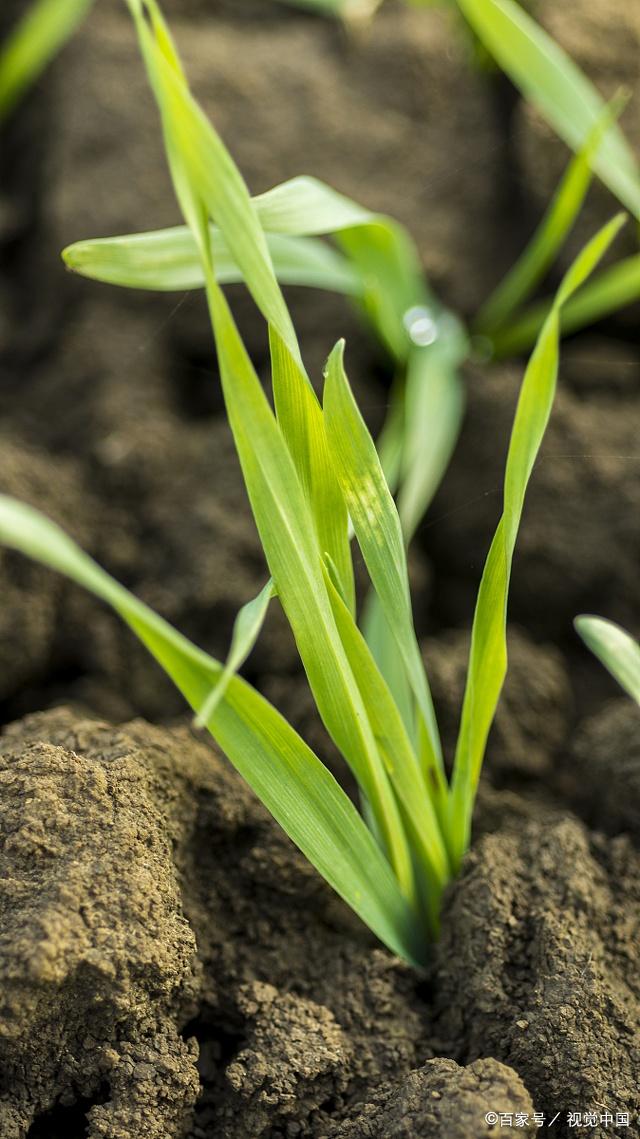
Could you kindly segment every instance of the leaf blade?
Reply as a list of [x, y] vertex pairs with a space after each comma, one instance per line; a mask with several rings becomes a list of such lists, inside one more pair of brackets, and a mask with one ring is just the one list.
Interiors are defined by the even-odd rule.
[[[421, 933], [385, 859], [349, 799], [320, 761], [273, 707], [239, 677], [233, 677], [208, 727], [227, 756], [293, 841], [345, 901], [392, 951], [417, 964], [425, 959]], [[34, 509], [0, 495], [0, 542], [66, 575], [113, 607], [134, 631], [175, 682], [196, 714], [202, 707], [214, 680], [222, 673], [221, 664], [197, 648], [107, 574], [58, 527]]]
[[445, 788], [441, 749], [435, 715], [413, 624], [404, 541], [396, 508], [385, 480], [375, 447], [353, 397], [343, 367], [343, 345], [340, 341], [329, 358], [326, 371], [324, 405], [328, 441], [358, 541], [375, 590], [380, 600], [388, 625], [393, 633], [417, 704], [422, 754], [424, 758], [427, 793], [432, 795], [438, 810]]
[[506, 621], [511, 567], [527, 487], [552, 409], [558, 369], [560, 316], [561, 307], [591, 272], [610, 244], [625, 218], [616, 217], [593, 236], [565, 274], [525, 372], [512, 429], [505, 474], [503, 512], [491, 545], [482, 576], [474, 614], [468, 670], [449, 798], [449, 837], [454, 870], [458, 869], [469, 840], [474, 799], [489, 732], [495, 713], [507, 668]]
[[210, 721], [232, 678], [239, 670], [253, 649], [265, 620], [270, 601], [276, 595], [273, 583], [270, 578], [261, 591], [240, 609], [234, 622], [230, 648], [224, 667], [220, 676], [194, 721], [196, 727], [204, 727]]
[[[177, 226], [164, 230], [79, 241], [63, 249], [62, 258], [69, 269], [90, 279], [123, 287], [159, 291], [183, 291], [205, 288], [205, 279], [196, 242], [187, 226]], [[266, 234], [267, 244], [278, 282], [285, 284], [321, 288], [350, 295], [359, 295], [361, 284], [347, 260], [328, 245], [315, 239], [277, 234]], [[211, 244], [216, 278], [220, 284], [237, 283], [245, 280], [218, 227], [210, 226]]]
[[488, 337], [497, 328], [503, 326], [514, 311], [525, 302], [550, 267], [576, 221], [592, 180], [591, 165], [609, 122], [615, 121], [621, 108], [619, 99], [607, 105], [583, 145], [571, 159], [551, 202], [530, 241], [517, 261], [481, 308], [474, 323], [479, 333]]
[[52, 59], [70, 37], [89, 11], [94, 0], [36, 0], [10, 34], [0, 53], [0, 121], [10, 113]]
[[[515, 0], [457, 0], [461, 11], [500, 66], [529, 100], [536, 106], [565, 142], [575, 151], [580, 148], [604, 111], [604, 103], [591, 83], [555, 40], [551, 38]], [[611, 122], [593, 159], [593, 165], [600, 178], [636, 217], [640, 217], [640, 177], [637, 164], [623, 133], [615, 123]]]
[[640, 644], [621, 627], [612, 621], [592, 615], [581, 615], [574, 620], [576, 630], [585, 644], [626, 692], [640, 705]]
[[[563, 335], [575, 332], [598, 320], [603, 319], [640, 299], [640, 254], [635, 254], [603, 269], [575, 293], [563, 307], [561, 315], [561, 330]], [[515, 321], [503, 330], [499, 330], [490, 340], [493, 354], [497, 359], [525, 351], [532, 345], [546, 318], [553, 302], [552, 297], [527, 308]]]

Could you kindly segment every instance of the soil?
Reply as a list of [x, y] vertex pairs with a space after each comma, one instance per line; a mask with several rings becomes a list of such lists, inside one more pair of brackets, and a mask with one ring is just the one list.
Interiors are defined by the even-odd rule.
[[[632, 310], [566, 343], [552, 423], [531, 486], [513, 574], [509, 635], [511, 670], [490, 740], [470, 855], [445, 900], [442, 934], [428, 968], [419, 974], [383, 950], [304, 861], [212, 744], [190, 729], [179, 697], [115, 618], [79, 590], [12, 554], [0, 556], [0, 915], [0, 1137], [7, 1139], [475, 1139], [501, 1132], [485, 1119], [495, 1112], [533, 1133], [535, 1111], [560, 1139], [574, 1134], [567, 1112], [596, 1113], [595, 1139], [630, 1136], [640, 1130], [640, 738], [638, 710], [580, 645], [570, 622], [586, 608], [640, 630], [639, 348]], [[153, 110], [127, 18], [117, 0], [100, 0], [81, 31], [3, 130], [0, 190], [1, 488], [45, 510], [127, 585], [216, 656], [225, 655], [235, 611], [262, 586], [267, 574], [226, 424], [202, 298], [122, 292], [69, 277], [57, 259], [61, 246], [78, 238], [172, 224], [177, 220]], [[523, 245], [567, 156], [499, 76], [474, 65], [473, 48], [452, 11], [384, 5], [371, 27], [349, 38], [338, 26], [268, 0], [172, 0], [166, 5], [196, 90], [229, 143], [254, 193], [305, 171], [409, 225], [434, 287], [448, 304], [469, 317]], [[459, 448], [411, 555], [418, 625], [449, 757], [453, 751], [475, 591], [500, 503], [502, 466], [521, 364], [468, 368], [468, 408]], [[342, 300], [291, 289], [291, 309], [314, 377], [338, 336], [346, 335], [351, 380], [372, 431], [381, 427], [391, 379], [389, 363]], [[540, 0], [535, 11], [609, 95], [621, 83], [638, 88], [635, 7], [587, 0], [564, 10]], [[343, 765], [319, 723], [282, 616], [275, 605], [244, 673], [283, 710], [348, 786]], [[267, 348], [261, 323], [241, 290], [229, 291], [253, 356], [266, 378]], [[595, 186], [575, 241], [616, 208], [606, 192]], [[0, 14], [7, 27], [24, 6], [13, 0]], [[631, 106], [624, 125], [638, 138]]]

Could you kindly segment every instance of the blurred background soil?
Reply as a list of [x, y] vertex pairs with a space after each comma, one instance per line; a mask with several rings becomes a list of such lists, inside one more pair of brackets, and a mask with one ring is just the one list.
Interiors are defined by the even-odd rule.
[[[176, 855], [164, 849], [173, 816], [148, 790], [172, 952], [159, 967], [161, 1002], [151, 982], [134, 987], [154, 953], [133, 934], [96, 958], [95, 937], [49, 976], [40, 959], [29, 974], [12, 933], [5, 948], [5, 981], [28, 990], [34, 976], [51, 1008], [43, 1020], [22, 997], [2, 1021], [7, 1042], [44, 1024], [66, 1059], [16, 1097], [10, 1087], [28, 1062], [7, 1043], [0, 1089], [6, 1139], [43, 1135], [127, 1137], [155, 1116], [158, 1137], [297, 1135], [388, 1138], [404, 1114], [421, 1135], [441, 1135], [442, 1118], [420, 1118], [415, 1105], [436, 1093], [476, 1117], [494, 1084], [513, 1103], [570, 1095], [582, 1053], [559, 1052], [547, 1068], [529, 1057], [549, 1047], [560, 1021], [536, 1019], [548, 982], [540, 962], [583, 910], [579, 888], [545, 882], [551, 865], [578, 858], [592, 909], [553, 1007], [575, 1007], [574, 959], [599, 963], [589, 997], [625, 1023], [582, 1091], [596, 1097], [615, 1074], [619, 1105], [639, 1068], [617, 1060], [620, 1038], [637, 1040], [639, 998], [627, 962], [637, 960], [638, 869], [634, 843], [640, 816], [638, 717], [573, 634], [572, 617], [591, 609], [640, 630], [640, 343], [636, 307], [565, 343], [553, 420], [532, 480], [514, 567], [510, 609], [512, 669], [492, 736], [478, 822], [479, 848], [451, 902], [447, 937], [469, 938], [466, 982], [443, 957], [422, 989], [365, 938], [263, 815], [218, 759], [208, 786], [203, 745], [192, 743], [179, 697], [115, 618], [73, 586], [9, 553], [0, 556], [0, 716], [3, 723], [54, 708], [17, 733], [27, 782], [45, 769], [52, 798], [33, 808], [33, 827], [65, 797], [77, 754], [108, 804], [118, 795], [98, 769], [113, 760], [114, 728], [101, 751], [88, 728], [76, 738], [73, 717], [152, 721], [122, 752], [142, 751], [144, 772], [162, 750], [188, 755], [196, 804], [222, 794], [227, 807], [206, 825], [229, 830], [225, 857], [235, 859], [244, 834], [247, 856], [238, 890], [259, 903], [245, 966], [231, 965], [250, 922], [246, 906], [236, 913], [212, 866], [208, 885], [193, 877], [212, 830], [181, 815]], [[202, 296], [135, 293], [75, 279], [63, 268], [59, 252], [70, 241], [175, 224], [178, 220], [152, 104], [128, 16], [118, 0], [99, 0], [86, 23], [6, 127], [0, 143], [0, 490], [27, 500], [63, 524], [107, 569], [215, 656], [225, 656], [234, 614], [264, 583], [266, 572], [225, 417]], [[567, 153], [499, 74], [478, 65], [472, 42], [451, 10], [411, 9], [389, 2], [359, 34], [267, 0], [173, 0], [165, 5], [191, 81], [256, 194], [300, 172], [314, 175], [411, 229], [432, 286], [448, 305], [470, 318], [526, 242], [567, 160]], [[416, 541], [412, 565], [419, 629], [448, 748], [453, 747], [475, 592], [499, 509], [504, 459], [523, 361], [467, 368], [468, 411], [454, 460]], [[535, 12], [610, 96], [623, 84], [636, 92], [622, 119], [633, 143], [640, 143], [640, 13], [635, 5], [585, 0], [564, 9], [540, 0]], [[334, 341], [346, 336], [348, 371], [373, 431], [382, 425], [392, 375], [389, 362], [343, 299], [294, 288], [287, 293], [310, 372], [317, 381]], [[284, 710], [322, 756], [341, 770], [300, 676], [291, 638], [275, 604], [245, 674]], [[34, 943], [87, 886], [83, 878], [65, 908], [58, 895], [68, 849], [61, 843], [42, 907], [12, 895], [13, 919]], [[269, 893], [273, 859], [289, 864], [309, 907], [291, 983], [281, 964], [295, 931], [285, 919], [287, 886]], [[77, 1050], [94, 968], [111, 1003], [83, 1083]], [[355, 976], [373, 969], [377, 1009], [341, 1016], [342, 998], [329, 994], [322, 969], [341, 975], [338, 993], [353, 991]], [[229, 292], [255, 362], [267, 379], [268, 351], [262, 322], [240, 288]], [[394, 1047], [356, 1061], [381, 1002], [392, 1011]], [[596, 185], [568, 252], [617, 209], [612, 197]], [[480, 926], [464, 898], [482, 896], [500, 930], [514, 929], [487, 959]], [[535, 865], [528, 870], [519, 836], [490, 845], [509, 816], [527, 828]], [[165, 1039], [173, 1107], [154, 1085], [158, 1032]], [[76, 786], [72, 837], [99, 825]], [[411, 1067], [453, 1056], [454, 1069], [429, 1068], [423, 1089], [403, 1084]], [[205, 1095], [193, 1124], [197, 1083], [191, 1039], [199, 1041]], [[569, 898], [560, 926], [541, 935], [538, 917]], [[127, 827], [110, 874], [125, 878], [131, 842]], [[123, 924], [134, 931], [147, 923], [135, 889]], [[615, 891], [617, 951], [608, 943], [606, 890]], [[323, 967], [307, 973], [316, 921], [322, 929]], [[488, 1059], [514, 1065], [516, 1074], [456, 1068]], [[46, 1114], [66, 1102], [79, 1121], [75, 1132]], [[119, 1057], [136, 1055], [115, 1082], [105, 1039]], [[0, 12], [0, 31], [25, 8], [12, 0]], [[516, 1021], [534, 1024], [530, 1053], [517, 1035]], [[104, 898], [95, 930], [118, 925]], [[492, 901], [490, 882], [503, 873], [505, 889]], [[121, 1030], [133, 1000], [145, 1011]], [[131, 1092], [134, 1065], [143, 1065], [136, 1101]], [[237, 799], [249, 821], [228, 822]], [[488, 1014], [486, 991], [505, 995]], [[284, 1044], [292, 1034], [301, 1041], [297, 1057]], [[633, 248], [631, 225], [616, 249]], [[59, 728], [62, 703], [76, 710]], [[510, 864], [522, 888], [506, 882]], [[117, 1000], [108, 973], [120, 976]]]

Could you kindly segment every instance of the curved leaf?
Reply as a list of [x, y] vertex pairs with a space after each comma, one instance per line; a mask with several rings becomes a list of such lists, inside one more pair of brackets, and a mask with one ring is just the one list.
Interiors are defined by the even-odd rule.
[[0, 120], [9, 113], [72, 34], [88, 12], [94, 0], [36, 0], [9, 36], [0, 53]]
[[[84, 277], [119, 286], [160, 291], [182, 291], [204, 288], [205, 282], [200, 256], [195, 239], [187, 226], [178, 226], [163, 230], [76, 242], [63, 250], [62, 256], [68, 268]], [[309, 238], [267, 233], [266, 240], [276, 276], [282, 284], [315, 287], [357, 296], [362, 288], [360, 280], [346, 259], [324, 242]], [[216, 278], [220, 284], [243, 282], [244, 277], [219, 230], [211, 224], [211, 244]]]
[[640, 644], [618, 625], [611, 621], [595, 616], [583, 615], [576, 618], [574, 623], [577, 631], [584, 642], [621, 686], [636, 702], [640, 705]]
[[[636, 254], [605, 268], [575, 293], [563, 307], [561, 315], [561, 334], [570, 334], [612, 314], [640, 299], [640, 254]], [[548, 299], [528, 308], [510, 325], [492, 335], [489, 342], [494, 356], [500, 358], [521, 352], [532, 346], [553, 304], [553, 299]]]
[[507, 667], [506, 628], [507, 605], [512, 561], [527, 487], [552, 409], [558, 368], [560, 308], [580, 286], [602, 256], [625, 220], [624, 215], [615, 218], [594, 236], [577, 257], [560, 285], [555, 302], [539, 336], [523, 380], [510, 441], [505, 476], [503, 513], [491, 545], [481, 580], [474, 617], [467, 678], [450, 794], [449, 813], [449, 834], [454, 870], [458, 868], [469, 840], [474, 799], [489, 732], [495, 713]]
[[[351, 802], [330, 773], [286, 721], [264, 698], [238, 677], [231, 677], [223, 696], [207, 724], [218, 744], [285, 831], [334, 889], [390, 949], [413, 962], [424, 961], [424, 935], [398, 887], [388, 863]], [[121, 616], [176, 684], [195, 713], [201, 711], [215, 682], [222, 676], [222, 665], [194, 645], [107, 574], [57, 526], [33, 508], [0, 495], [0, 542], [64, 574], [109, 604]]]
[[[527, 99], [535, 105], [564, 141], [574, 150], [580, 150], [603, 113], [605, 104], [593, 85], [554, 39], [544, 31], [516, 0], [457, 0], [460, 9], [486, 48]], [[598, 175], [624, 205], [640, 218], [640, 175], [637, 163], [622, 131], [615, 122], [609, 125], [592, 161]]]

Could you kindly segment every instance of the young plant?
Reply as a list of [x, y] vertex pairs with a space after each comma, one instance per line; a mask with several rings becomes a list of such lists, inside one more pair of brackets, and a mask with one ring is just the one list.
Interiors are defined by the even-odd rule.
[[574, 623], [577, 631], [584, 642], [628, 694], [640, 705], [640, 644], [636, 641], [623, 629], [613, 622], [597, 616], [583, 615], [576, 618]]
[[[226, 408], [270, 576], [261, 593], [239, 614], [226, 667], [202, 651], [110, 577], [51, 522], [31, 508], [8, 498], [0, 498], [0, 540], [70, 577], [112, 606], [174, 681], [197, 716], [291, 838], [338, 893], [389, 948], [415, 963], [424, 963], [429, 938], [437, 934], [441, 892], [458, 869], [469, 840], [474, 799], [486, 743], [506, 669], [506, 608], [512, 558], [526, 489], [552, 407], [558, 364], [560, 312], [597, 264], [624, 220], [618, 216], [591, 240], [566, 274], [541, 330], [523, 380], [507, 459], [503, 514], [489, 552], [477, 600], [461, 725], [451, 781], [447, 777], [428, 683], [414, 629], [402, 525], [375, 446], [355, 402], [344, 370], [342, 342], [338, 342], [327, 363], [322, 405], [306, 374], [296, 334], [274, 270], [262, 217], [228, 151], [191, 94], [168, 29], [155, 0], [128, 0], [160, 117], [173, 185], [188, 231], [179, 235], [195, 252], [207, 298]], [[279, 713], [235, 672], [254, 644], [272, 596], [276, 596], [287, 617], [322, 721], [352, 770], [362, 794], [364, 819], [323, 764]], [[232, 262], [267, 322], [270, 342], [273, 409], [248, 356], [219, 282]], [[401, 673], [402, 699], [397, 699], [357, 624], [351, 549], [352, 527]], [[281, 216], [280, 234], [305, 232], [300, 220], [319, 187], [288, 185], [268, 207]], [[369, 287], [365, 297], [382, 324], [389, 315], [376, 286], [374, 242], [359, 253]], [[347, 225], [346, 241], [357, 231]]]

